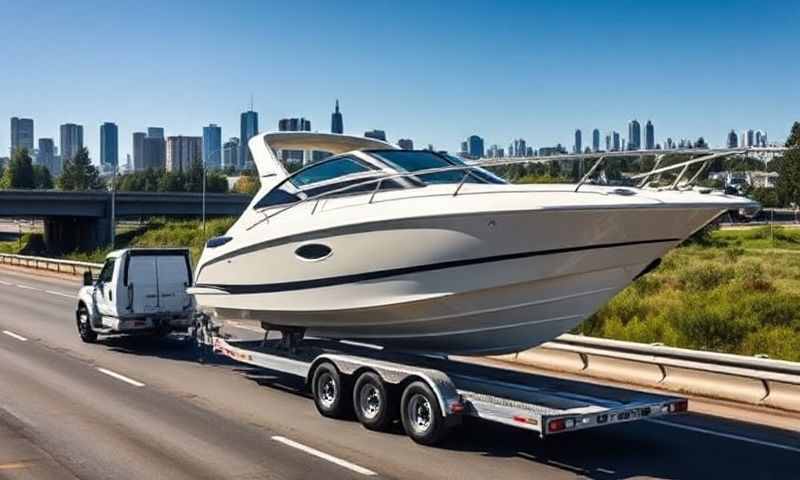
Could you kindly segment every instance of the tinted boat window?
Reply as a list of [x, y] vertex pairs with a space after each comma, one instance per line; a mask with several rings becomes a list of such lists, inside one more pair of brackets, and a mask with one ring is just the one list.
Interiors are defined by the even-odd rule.
[[[382, 157], [401, 169], [410, 172], [440, 168], [453, 167], [454, 165], [443, 158], [431, 152], [395, 150], [385, 150], [377, 153]], [[453, 171], [419, 175], [419, 178], [428, 183], [459, 183], [462, 179], [465, 173], [458, 171]]]
[[333, 179], [339, 177], [368, 171], [371, 169], [362, 162], [350, 157], [342, 157], [313, 165], [300, 171], [289, 180], [294, 184], [299, 187]]

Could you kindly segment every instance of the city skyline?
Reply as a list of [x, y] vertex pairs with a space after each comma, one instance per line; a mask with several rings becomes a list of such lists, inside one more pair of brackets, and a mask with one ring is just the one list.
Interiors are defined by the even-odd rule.
[[[678, 2], [665, 5], [626, 4], [625, 15], [603, 3], [546, 4], [534, 2], [472, 3], [456, 10], [446, 4], [419, 2], [402, 9], [380, 4], [368, 9], [322, 2], [300, 6], [247, 2], [235, 10], [213, 2], [191, 9], [166, 4], [146, 26], [129, 21], [142, 13], [135, 4], [121, 4], [110, 10], [48, 1], [37, 7], [37, 30], [50, 32], [20, 42], [11, 28], [0, 32], [0, 41], [12, 47], [4, 61], [9, 70], [29, 73], [0, 77], [0, 118], [34, 118], [36, 138], [58, 138], [58, 125], [68, 122], [84, 125], [85, 144], [99, 162], [99, 125], [108, 120], [119, 125], [120, 159], [131, 153], [131, 134], [156, 122], [172, 135], [201, 135], [203, 125], [219, 124], [224, 138], [239, 136], [239, 114], [248, 109], [251, 92], [261, 124], [273, 126], [280, 119], [302, 114], [321, 131], [329, 131], [332, 106], [337, 97], [347, 116], [344, 132], [358, 134], [374, 129], [385, 129], [391, 141], [409, 137], [417, 143], [458, 152], [460, 141], [476, 132], [489, 142], [507, 146], [513, 138], [525, 137], [531, 145], [572, 145], [574, 128], [581, 128], [586, 142], [591, 129], [624, 131], [630, 118], [656, 121], [657, 141], [701, 135], [720, 147], [730, 129], [758, 125], [774, 142], [784, 139], [796, 113], [789, 107], [800, 104], [800, 92], [794, 85], [800, 66], [790, 61], [800, 6], [789, 1], [765, 10], [756, 2], [732, 1], [724, 6]], [[30, 7], [18, 2], [6, 5], [8, 18], [28, 18]], [[382, 24], [381, 42], [364, 43], [363, 27]], [[0, 121], [0, 153], [9, 152], [8, 120]], [[301, 16], [306, 34], [299, 40], [290, 33]], [[613, 61], [623, 44], [630, 69]], [[226, 68], [208, 69], [209, 58], [223, 62]], [[476, 61], [503, 65], [499, 68], [475, 68]], [[272, 28], [263, 28], [263, 17], [268, 12]], [[336, 41], [331, 41], [330, 25], [337, 25]], [[730, 45], [736, 45], [737, 56], [729, 56]], [[674, 15], [685, 7], [692, 15]], [[674, 35], [676, 25], [681, 24], [681, 36]], [[486, 26], [504, 24], [502, 30]], [[575, 34], [563, 36], [565, 27]], [[251, 11], [244, 19], [238, 12]]]

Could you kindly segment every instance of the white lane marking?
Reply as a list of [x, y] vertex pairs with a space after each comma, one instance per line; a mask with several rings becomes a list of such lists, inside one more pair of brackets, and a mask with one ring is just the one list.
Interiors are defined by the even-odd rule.
[[75, 295], [67, 294], [61, 292], [50, 290], [45, 290], [45, 293], [56, 295], [73, 299], [74, 297], [75, 299]]
[[42, 289], [23, 284], [17, 284], [15, 285], [19, 288], [32, 290], [36, 290], [38, 291]]
[[322, 459], [343, 467], [360, 474], [368, 476], [373, 476], [377, 475], [375, 472], [350, 462], [328, 454], [281, 436], [271, 436], [272, 439], [283, 444], [300, 450]]
[[8, 336], [16, 339], [23, 342], [28, 340], [27, 338], [10, 331], [7, 330], [3, 330], [2, 334], [3, 333]]
[[699, 433], [703, 433], [730, 439], [742, 441], [754, 444], [776, 448], [798, 453], [800, 453], [800, 448], [780, 444], [756, 439], [733, 434], [704, 429], [705, 428], [696, 427], [655, 419], [649, 419], [650, 422], [656, 423], [667, 426], [691, 431]]
[[145, 384], [137, 381], [125, 376], [107, 369], [97, 367], [97, 370], [107, 375], [137, 387], [144, 387]]
[[0, 285], [4, 285], [9, 286], [14, 285], [10, 282], [8, 282], [1, 280], [0, 280]]

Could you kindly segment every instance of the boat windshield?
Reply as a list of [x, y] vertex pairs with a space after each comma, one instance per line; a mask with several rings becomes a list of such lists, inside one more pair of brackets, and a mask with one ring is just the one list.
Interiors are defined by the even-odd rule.
[[[402, 172], [411, 172], [441, 168], [464, 166], [468, 165], [460, 159], [447, 154], [429, 151], [397, 150], [381, 150], [370, 152], [392, 168]], [[483, 183], [502, 184], [507, 183], [490, 172], [483, 169], [466, 169], [422, 174], [417, 177], [428, 184], [438, 184], [459, 183], [463, 181], [467, 183]]]

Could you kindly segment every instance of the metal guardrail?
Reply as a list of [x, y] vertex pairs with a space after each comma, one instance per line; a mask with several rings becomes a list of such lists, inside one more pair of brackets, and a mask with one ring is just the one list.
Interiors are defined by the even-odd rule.
[[0, 264], [14, 265], [29, 268], [52, 271], [77, 275], [81, 275], [84, 271], [89, 270], [95, 275], [99, 273], [102, 268], [103, 264], [50, 258], [24, 255], [0, 253]]
[[769, 359], [636, 343], [565, 334], [536, 348], [515, 354], [498, 357], [500, 360], [542, 368], [691, 394], [800, 412], [800, 363]]

